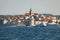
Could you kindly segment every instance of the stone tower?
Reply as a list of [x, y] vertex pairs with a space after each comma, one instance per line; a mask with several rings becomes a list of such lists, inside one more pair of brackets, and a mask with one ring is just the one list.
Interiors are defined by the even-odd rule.
[[29, 12], [30, 14], [31, 16], [32, 11], [31, 7]]

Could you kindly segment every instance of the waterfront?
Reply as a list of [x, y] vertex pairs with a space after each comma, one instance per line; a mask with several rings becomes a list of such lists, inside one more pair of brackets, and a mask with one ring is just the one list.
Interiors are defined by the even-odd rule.
[[60, 25], [60, 17], [56, 17], [55, 15], [50, 16], [52, 15], [48, 16], [50, 15], [46, 16], [42, 14], [36, 13], [32, 13], [32, 8], [31, 10], [30, 8], [29, 13], [26, 13], [22, 15], [0, 15], [0, 24], [3, 25], [1, 24], [6, 25], [12, 25], [25, 26], [34, 26], [38, 25], [43, 24], [46, 26], [46, 24], [53, 24], [54, 25], [55, 24]]
[[54, 25], [52, 26], [40, 27], [35, 26], [37, 27], [0, 27], [0, 40], [60, 40], [60, 26]]

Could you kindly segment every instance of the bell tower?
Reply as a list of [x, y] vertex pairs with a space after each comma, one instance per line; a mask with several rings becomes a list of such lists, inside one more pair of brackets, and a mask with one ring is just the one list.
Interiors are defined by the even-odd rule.
[[29, 12], [30, 14], [31, 16], [32, 11], [31, 7]]

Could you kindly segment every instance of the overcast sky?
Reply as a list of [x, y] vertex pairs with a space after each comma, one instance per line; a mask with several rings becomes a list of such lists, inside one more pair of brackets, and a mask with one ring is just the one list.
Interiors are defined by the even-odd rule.
[[60, 0], [0, 0], [0, 15], [10, 15], [23, 14], [30, 11], [28, 10], [31, 8], [32, 8], [32, 12], [36, 13], [34, 12], [39, 13], [47, 13], [51, 14], [60, 15]]

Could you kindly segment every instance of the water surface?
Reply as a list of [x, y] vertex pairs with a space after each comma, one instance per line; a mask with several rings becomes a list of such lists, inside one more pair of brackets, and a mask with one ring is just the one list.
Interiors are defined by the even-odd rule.
[[0, 30], [0, 40], [60, 40], [60, 26], [58, 26], [54, 25], [56, 26], [52, 26], [42, 27], [36, 27], [38, 26], [34, 27], [4, 27], [6, 26], [2, 27], [1, 25]]

